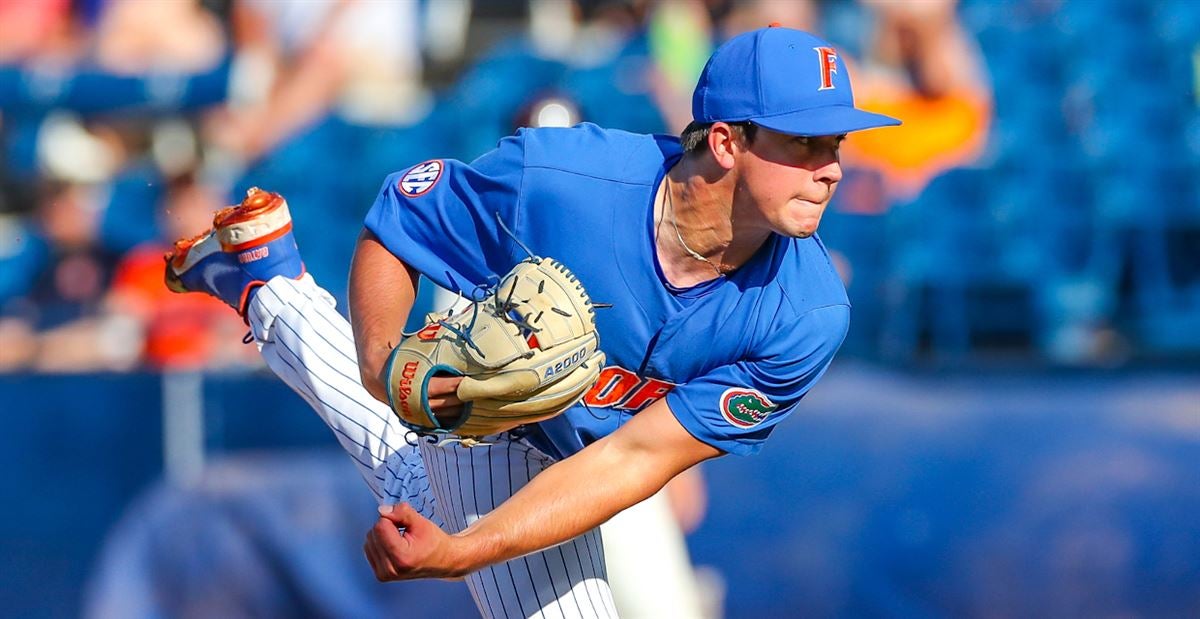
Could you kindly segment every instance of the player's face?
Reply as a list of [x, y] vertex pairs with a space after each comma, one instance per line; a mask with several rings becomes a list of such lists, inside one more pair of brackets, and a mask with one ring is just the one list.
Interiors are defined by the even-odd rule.
[[759, 224], [785, 236], [807, 238], [816, 231], [822, 215], [842, 176], [838, 149], [846, 135], [804, 137], [787, 135], [759, 128], [754, 140], [739, 159], [740, 174], [737, 191], [748, 208], [738, 209], [758, 219]]

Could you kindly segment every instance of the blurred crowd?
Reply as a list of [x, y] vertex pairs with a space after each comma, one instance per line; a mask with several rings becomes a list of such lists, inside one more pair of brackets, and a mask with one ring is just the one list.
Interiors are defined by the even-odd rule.
[[1000, 355], [1059, 364], [1118, 364], [1141, 359], [1194, 359], [1200, 352], [1200, 4], [1184, 0], [520, 0], [473, 2], [468, 0], [0, 0], [0, 370], [61, 371], [246, 368], [258, 363], [239, 319], [218, 302], [192, 295], [171, 295], [162, 284], [162, 255], [173, 239], [206, 230], [213, 212], [257, 185], [287, 196], [308, 268], [330, 291], [343, 292], [354, 239], [385, 175], [430, 157], [474, 159], [519, 126], [566, 126], [585, 121], [638, 132], [677, 133], [690, 121], [690, 91], [711, 49], [729, 36], [773, 22], [818, 33], [837, 44], [850, 66], [859, 105], [904, 119], [904, 126], [853, 135], [843, 154], [847, 175], [820, 230], [850, 291], [856, 312], [846, 352], [889, 361], [990, 359]]

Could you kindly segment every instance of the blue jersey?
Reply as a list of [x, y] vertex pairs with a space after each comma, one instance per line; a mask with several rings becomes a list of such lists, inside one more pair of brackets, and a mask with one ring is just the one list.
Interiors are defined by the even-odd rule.
[[608, 364], [581, 404], [533, 428], [531, 438], [548, 453], [563, 457], [610, 433], [653, 402], [665, 396], [672, 413], [694, 437], [727, 453], [755, 454], [777, 424], [787, 417], [827, 368], [848, 329], [849, 305], [843, 286], [818, 238], [796, 239], [775, 235], [745, 264], [731, 274], [687, 289], [675, 289], [665, 279], [657, 260], [652, 229], [654, 198], [665, 173], [682, 157], [679, 142], [673, 137], [640, 135], [583, 124], [574, 128], [522, 130], [471, 164], [450, 160], [428, 161], [388, 177], [365, 223], [392, 253], [436, 283], [469, 296], [527, 256], [498, 225], [500, 219], [536, 254], [556, 258], [575, 272], [594, 301], [613, 305], [595, 312], [600, 343]]

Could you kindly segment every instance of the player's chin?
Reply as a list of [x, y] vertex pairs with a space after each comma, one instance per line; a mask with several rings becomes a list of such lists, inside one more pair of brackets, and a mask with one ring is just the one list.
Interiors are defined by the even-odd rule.
[[803, 207], [796, 209], [788, 219], [780, 227], [779, 232], [786, 236], [796, 238], [808, 238], [815, 234], [820, 223], [824, 209], [824, 205], [814, 205], [807, 202]]
[[805, 221], [803, 222], [795, 222], [779, 227], [776, 232], [787, 237], [804, 239], [812, 236], [816, 233], [818, 221]]

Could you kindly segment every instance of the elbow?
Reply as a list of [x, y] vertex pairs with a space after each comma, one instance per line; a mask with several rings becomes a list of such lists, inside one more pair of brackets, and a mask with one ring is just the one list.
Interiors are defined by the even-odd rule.
[[390, 406], [387, 390], [382, 381], [377, 377], [372, 377], [363, 372], [362, 378], [364, 387], [370, 395], [379, 401]]
[[368, 337], [356, 337], [357, 358], [360, 383], [372, 397], [384, 403], [388, 403], [388, 390], [385, 372], [391, 352], [390, 344], [386, 346], [368, 344]]
[[371, 373], [365, 366], [360, 366], [360, 381], [363, 387], [374, 396], [374, 385], [371, 383], [378, 382], [378, 378], [371, 375]]
[[360, 362], [360, 380], [362, 385], [371, 396], [385, 404], [389, 403], [388, 398], [388, 390], [385, 382], [382, 376], [383, 372], [383, 364], [372, 364], [364, 362]]

